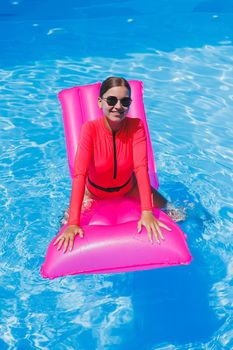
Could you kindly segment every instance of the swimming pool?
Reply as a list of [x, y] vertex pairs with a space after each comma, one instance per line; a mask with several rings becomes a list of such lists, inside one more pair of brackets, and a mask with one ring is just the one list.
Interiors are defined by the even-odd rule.
[[[232, 250], [233, 204], [232, 175], [233, 47], [233, 6], [231, 1], [207, 0], [120, 1], [77, 1], [55, 2], [5, 1], [0, 4], [0, 36], [1, 52], [0, 61], [1, 97], [0, 130], [1, 164], [0, 171], [2, 236], [1, 241], [0, 278], [1, 300], [0, 349], [128, 349], [159, 350], [190, 349], [233, 349], [232, 316], [232, 277], [233, 269]], [[129, 79], [141, 79], [144, 83], [145, 103], [162, 193], [178, 204], [187, 206], [188, 219], [180, 225], [188, 237], [188, 242], [194, 258], [192, 264], [188, 266], [113, 275], [73, 276], [51, 281], [42, 280], [39, 271], [48, 244], [59, 229], [59, 219], [69, 202], [70, 184], [60, 106], [57, 99], [58, 91], [76, 85], [100, 81], [112, 74], [122, 75]]]

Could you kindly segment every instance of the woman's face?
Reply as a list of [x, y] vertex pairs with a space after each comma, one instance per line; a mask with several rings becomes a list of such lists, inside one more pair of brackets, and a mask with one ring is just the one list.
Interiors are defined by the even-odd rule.
[[[128, 89], [124, 86], [117, 86], [119, 87], [114, 87], [108, 90], [104, 94], [98, 101], [99, 107], [102, 108], [104, 116], [106, 116], [111, 123], [117, 124], [121, 122], [126, 116], [128, 112], [129, 108], [130, 107], [124, 107], [121, 102], [120, 100], [124, 98], [129, 97], [129, 93]], [[115, 97], [118, 99], [116, 104], [114, 106], [110, 106], [107, 102], [106, 98], [110, 97], [111, 96]]]

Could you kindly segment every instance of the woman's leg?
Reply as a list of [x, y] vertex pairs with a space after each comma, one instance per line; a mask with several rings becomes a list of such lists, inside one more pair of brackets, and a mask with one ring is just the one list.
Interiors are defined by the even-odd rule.
[[[169, 215], [175, 222], [184, 221], [186, 217], [185, 209], [180, 207], [176, 208], [173, 204], [168, 202], [162, 195], [161, 193], [160, 193], [155, 189], [151, 186], [151, 190], [153, 197], [153, 207], [162, 209], [167, 213], [165, 214]], [[137, 182], [135, 176], [134, 178], [134, 184], [132, 188], [126, 195], [132, 198], [136, 198], [139, 199], [140, 197]]]
[[[157, 208], [165, 208], [167, 205], [168, 201], [155, 189], [151, 186], [151, 190], [153, 198], [153, 206]], [[135, 176], [133, 176], [134, 180], [134, 184], [132, 188], [126, 195], [132, 198], [140, 198], [139, 191], [137, 183]]]
[[153, 197], [153, 206], [157, 208], [166, 208], [166, 207], [168, 203], [167, 199], [160, 193], [155, 189], [151, 186], [151, 189]]
[[153, 195], [153, 201], [154, 207], [161, 208], [162, 208], [164, 212], [176, 222], [185, 221], [186, 217], [186, 211], [184, 207], [176, 207], [173, 203], [169, 202], [156, 190], [151, 186], [151, 188]]

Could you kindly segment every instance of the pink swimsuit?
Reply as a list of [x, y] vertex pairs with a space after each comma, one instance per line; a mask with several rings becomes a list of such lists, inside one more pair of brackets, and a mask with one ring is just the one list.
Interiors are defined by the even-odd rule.
[[112, 198], [122, 196], [131, 190], [134, 184], [132, 174], [135, 173], [140, 195], [141, 205], [141, 210], [152, 210], [152, 203], [150, 182], [148, 172], [148, 165], [146, 139], [146, 135], [143, 123], [140, 119], [126, 117], [122, 122], [120, 129], [116, 132], [112, 131], [107, 127], [105, 117], [86, 122], [82, 127], [79, 141], [78, 150], [76, 154], [74, 169], [74, 174], [70, 204], [69, 225], [79, 225], [81, 209], [86, 186], [90, 193], [99, 198]]

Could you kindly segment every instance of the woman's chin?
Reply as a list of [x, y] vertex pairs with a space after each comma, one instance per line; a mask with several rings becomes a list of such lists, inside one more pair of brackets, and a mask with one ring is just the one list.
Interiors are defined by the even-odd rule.
[[124, 115], [120, 114], [116, 114], [112, 113], [109, 117], [110, 120], [113, 121], [120, 121], [124, 119]]

